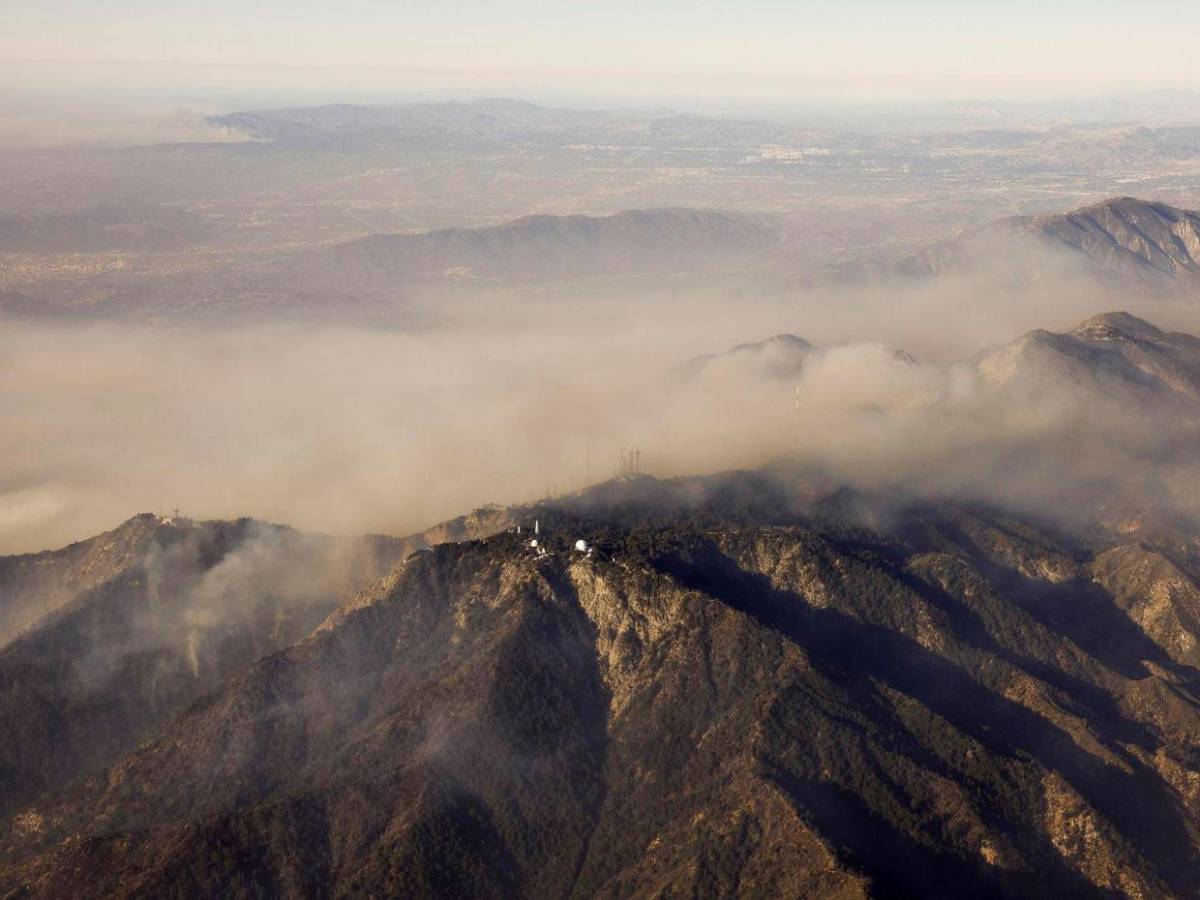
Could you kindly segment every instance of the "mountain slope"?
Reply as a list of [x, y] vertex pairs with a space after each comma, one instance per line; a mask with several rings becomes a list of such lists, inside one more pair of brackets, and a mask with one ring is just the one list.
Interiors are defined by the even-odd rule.
[[0, 745], [0, 813], [4, 813], [128, 751], [157, 726], [261, 656], [290, 645], [311, 631], [339, 602], [379, 576], [398, 558], [396, 542], [313, 537], [252, 521], [197, 523], [142, 515], [103, 537], [33, 560], [36, 578], [29, 579], [29, 557], [0, 560], [0, 588], [11, 601], [14, 582], [26, 595], [39, 589], [60, 600], [59, 605], [0, 651], [0, 730], [11, 737]]
[[541, 280], [699, 269], [732, 262], [768, 248], [778, 241], [778, 230], [767, 218], [709, 210], [660, 209], [626, 211], [608, 217], [531, 215], [502, 225], [472, 229], [449, 229], [413, 234], [379, 234], [304, 254], [282, 265], [280, 274], [311, 290], [324, 288], [346, 292], [394, 289], [400, 283], [433, 279]]
[[1191, 291], [1200, 285], [1200, 213], [1175, 208], [1168, 205], [1121, 197], [1063, 214], [1003, 219], [917, 253], [897, 265], [900, 275], [924, 277], [996, 264], [1014, 269], [1014, 276], [1037, 277], [1043, 271], [1053, 271], [1056, 263], [1073, 263], [1106, 280], [1117, 279], [1127, 284], [1160, 287], [1173, 285]]
[[[1188, 779], [1200, 752], [1200, 675], [1170, 633], [1140, 627], [1173, 612], [1186, 630], [1196, 621], [1195, 550], [1121, 541], [1093, 547], [1000, 514], [952, 505], [911, 507], [885, 528], [869, 515], [870, 498], [834, 493], [813, 505], [761, 474], [690, 484], [634, 479], [540, 510], [540, 549], [515, 532], [417, 554], [290, 649], [262, 660], [103, 773], [21, 811], [4, 826], [0, 886], [35, 896], [116, 892], [147, 897], [181, 889], [200, 894], [574, 896], [787, 894], [793, 896], [1186, 896], [1200, 883], [1200, 797]], [[1133, 612], [1142, 591], [1171, 597]]]
[[1200, 276], [1200, 213], [1177, 209], [1167, 205], [1122, 197], [1062, 215], [1033, 217], [1019, 220], [1019, 227], [1049, 242], [1074, 249], [1105, 270], [1137, 278], [1164, 276], [1190, 279]]
[[0, 648], [22, 631], [69, 602], [78, 595], [115, 576], [142, 559], [162, 523], [157, 516], [141, 514], [114, 530], [58, 550], [4, 557], [0, 557]]
[[1100, 314], [1061, 334], [1040, 330], [1029, 333], [1009, 344], [986, 352], [972, 361], [986, 380], [994, 384], [1018, 384], [1029, 388], [1082, 389], [1086, 395], [1103, 395], [1110, 399], [1200, 402], [1200, 339], [1188, 334], [1165, 332], [1148, 322], [1124, 312]]

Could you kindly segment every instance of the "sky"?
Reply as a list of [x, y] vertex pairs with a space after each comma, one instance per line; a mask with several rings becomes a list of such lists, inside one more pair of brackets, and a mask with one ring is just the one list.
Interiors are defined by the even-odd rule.
[[403, 2], [374, 0], [261, 0], [255, 2], [160, 0], [0, 0], [0, 69], [12, 91], [150, 87], [207, 90], [455, 91], [533, 96], [559, 92], [603, 100], [692, 97], [761, 98], [799, 94], [826, 99], [1006, 98], [1023, 99], [1121, 91], [1193, 88], [1200, 83], [1200, 3], [1190, 0], [744, 0], [737, 2], [650, 0], [578, 4], [552, 0]]

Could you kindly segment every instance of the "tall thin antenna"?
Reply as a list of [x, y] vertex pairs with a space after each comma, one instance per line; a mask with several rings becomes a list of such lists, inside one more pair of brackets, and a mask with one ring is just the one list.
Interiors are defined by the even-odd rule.
[[591, 486], [591, 445], [589, 440], [587, 445], [586, 454], [586, 469], [585, 486]]
[[794, 387], [794, 406], [793, 415], [794, 437], [797, 447], [797, 452], [799, 448], [801, 432], [801, 390], [799, 384]]

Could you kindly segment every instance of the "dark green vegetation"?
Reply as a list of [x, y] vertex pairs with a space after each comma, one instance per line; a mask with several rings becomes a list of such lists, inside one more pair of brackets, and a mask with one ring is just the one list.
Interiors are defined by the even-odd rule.
[[[512, 512], [517, 522], [540, 518], [544, 556], [531, 547], [528, 528], [418, 552], [299, 640], [300, 624], [197, 680], [191, 705], [141, 724], [138, 741], [79, 763], [78, 776], [7, 788], [0, 883], [4, 896], [946, 896], [1195, 896], [1200, 882], [1200, 649], [1200, 545], [1189, 533], [1143, 525], [1138, 533], [1072, 537], [980, 507], [891, 503], [758, 473], [671, 482], [623, 479], [561, 504]], [[57, 659], [44, 652], [5, 687], [7, 721], [31, 733], [54, 716], [19, 693], [51, 689], [85, 646]], [[81, 612], [117, 601], [145, 604], [136, 584], [119, 575], [78, 604]], [[63, 628], [59, 618], [8, 646], [2, 665]], [[77, 755], [102, 735], [55, 733]], [[22, 737], [22, 761], [55, 745]], [[123, 690], [145, 690], [140, 670], [123, 673]], [[596, 547], [591, 557], [573, 548], [579, 537]]]

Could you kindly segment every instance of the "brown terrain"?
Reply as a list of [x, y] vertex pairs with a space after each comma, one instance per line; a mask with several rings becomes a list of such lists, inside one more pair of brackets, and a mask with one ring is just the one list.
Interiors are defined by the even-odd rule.
[[[0, 897], [391, 896], [1198, 897], [1200, 869], [1200, 526], [1135, 494], [1086, 512], [1084, 527], [991, 504], [853, 489], [785, 463], [759, 470], [666, 480], [633, 474], [530, 507], [487, 507], [408, 539], [314, 537], [248, 520], [205, 523], [140, 515], [112, 532], [61, 551], [0, 559], [0, 598], [6, 621], [0, 669]], [[1115, 312], [1058, 335], [1039, 331], [965, 363], [999, 391], [1065, 382], [1096, 394], [1193, 410], [1200, 393], [1200, 341]]]

